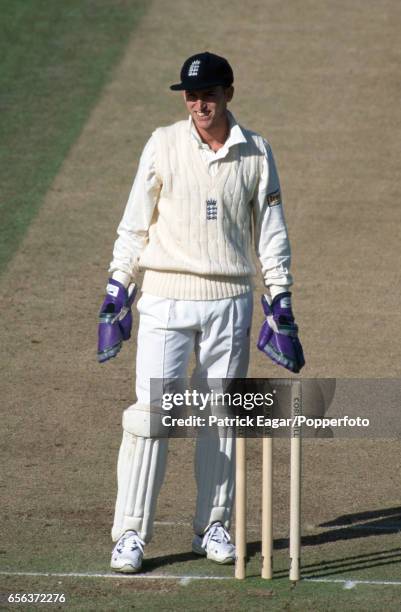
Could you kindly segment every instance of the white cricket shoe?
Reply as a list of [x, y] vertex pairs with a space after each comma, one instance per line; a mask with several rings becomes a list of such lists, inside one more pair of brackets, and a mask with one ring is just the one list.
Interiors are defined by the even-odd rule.
[[111, 568], [115, 571], [126, 573], [135, 573], [141, 570], [145, 544], [138, 535], [136, 531], [126, 531], [118, 541], [112, 552], [111, 561]]
[[215, 522], [208, 527], [203, 536], [195, 535], [192, 542], [192, 549], [194, 553], [205, 556], [210, 560], [220, 564], [233, 564], [235, 561], [235, 546], [231, 543], [229, 534], [222, 524], [219, 522]]

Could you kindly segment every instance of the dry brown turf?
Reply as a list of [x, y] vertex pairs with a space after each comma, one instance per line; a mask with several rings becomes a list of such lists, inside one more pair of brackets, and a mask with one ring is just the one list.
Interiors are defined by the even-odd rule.
[[[2, 400], [1, 457], [5, 475], [0, 490], [2, 501], [2, 567], [12, 570], [52, 570], [107, 571], [110, 542], [108, 538], [115, 493], [115, 462], [120, 439], [121, 411], [134, 401], [133, 381], [134, 341], [129, 342], [116, 360], [101, 366], [96, 363], [96, 325], [117, 226], [131, 185], [140, 151], [153, 129], [186, 116], [179, 96], [168, 91], [168, 85], [176, 81], [182, 60], [195, 51], [209, 49], [228, 57], [235, 69], [236, 94], [231, 108], [240, 122], [264, 135], [272, 143], [280, 173], [293, 252], [294, 304], [306, 356], [305, 377], [400, 377], [401, 368], [401, 314], [399, 306], [399, 250], [401, 221], [399, 169], [400, 154], [399, 59], [400, 4], [394, 1], [276, 2], [272, 0], [222, 3], [155, 0], [131, 41], [124, 58], [57, 177], [25, 239], [2, 281]], [[400, 443], [380, 440], [320, 441], [305, 444], [303, 514], [306, 564], [327, 559], [336, 560], [354, 575], [344, 559], [364, 554], [376, 556], [399, 546], [399, 537], [386, 531], [334, 532], [320, 525], [346, 515], [352, 525], [363, 511], [372, 522], [388, 508], [392, 523], [400, 528]], [[192, 441], [174, 441], [171, 446], [168, 471], [158, 508], [157, 520], [184, 523], [179, 527], [156, 525], [156, 538], [149, 549], [151, 571], [214, 573], [214, 569], [192, 559], [189, 553], [190, 527], [195, 492], [192, 476]], [[281, 442], [277, 451], [276, 542], [284, 568], [288, 501], [287, 450]], [[250, 514], [253, 525], [259, 523], [259, 448], [251, 444]], [[253, 349], [250, 376], [278, 376], [277, 369]], [[262, 289], [259, 281], [253, 327], [254, 341], [262, 318], [257, 299]], [[377, 563], [381, 579], [399, 574], [399, 563], [384, 569]], [[249, 533], [252, 543], [260, 540], [257, 528]]]

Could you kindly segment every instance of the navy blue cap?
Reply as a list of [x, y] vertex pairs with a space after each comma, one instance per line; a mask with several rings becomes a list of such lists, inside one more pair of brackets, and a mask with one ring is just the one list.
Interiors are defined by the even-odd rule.
[[229, 87], [233, 82], [234, 78], [232, 68], [226, 59], [212, 53], [204, 52], [192, 56], [186, 60], [182, 67], [180, 75], [181, 79], [181, 83], [171, 85], [170, 90], [200, 90], [219, 85], [225, 87]]

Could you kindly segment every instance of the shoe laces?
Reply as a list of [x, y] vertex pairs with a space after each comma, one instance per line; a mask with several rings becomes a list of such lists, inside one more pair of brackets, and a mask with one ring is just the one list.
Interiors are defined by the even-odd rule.
[[142, 554], [144, 551], [144, 547], [145, 543], [139, 536], [136, 532], [128, 532], [122, 536], [119, 542], [118, 550], [121, 554], [124, 548], [128, 548], [132, 551], [138, 547]]
[[202, 547], [206, 548], [209, 542], [212, 541], [219, 543], [230, 543], [230, 536], [226, 529], [225, 529], [221, 523], [215, 523], [207, 530], [203, 538], [202, 543]]

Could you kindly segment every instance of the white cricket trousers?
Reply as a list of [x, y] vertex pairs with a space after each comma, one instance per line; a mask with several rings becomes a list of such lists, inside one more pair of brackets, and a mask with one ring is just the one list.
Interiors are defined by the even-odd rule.
[[[246, 378], [249, 362], [250, 332], [252, 316], [253, 296], [252, 291], [241, 295], [225, 299], [200, 301], [174, 300], [143, 293], [136, 306], [140, 314], [137, 347], [136, 372], [136, 388], [137, 402], [123, 413], [123, 438], [119, 454], [117, 470], [118, 489], [112, 535], [115, 542], [126, 530], [135, 529], [146, 543], [152, 538], [157, 499], [164, 477], [167, 458], [168, 438], [152, 438], [143, 433], [142, 426], [138, 426], [138, 414], [150, 405], [150, 378], [163, 379], [186, 378], [191, 353], [195, 354], [196, 363], [193, 379]], [[208, 428], [207, 433], [197, 437], [195, 455], [195, 473], [198, 490], [195, 515], [193, 523], [195, 533], [201, 535], [210, 523], [220, 520], [228, 530], [230, 525], [234, 496], [235, 441], [232, 437], [220, 438], [216, 430]]]

